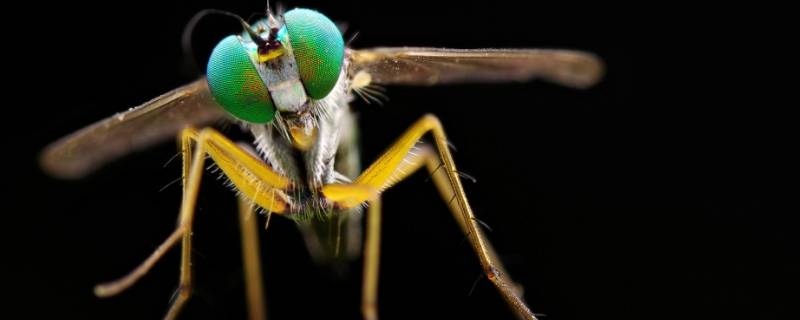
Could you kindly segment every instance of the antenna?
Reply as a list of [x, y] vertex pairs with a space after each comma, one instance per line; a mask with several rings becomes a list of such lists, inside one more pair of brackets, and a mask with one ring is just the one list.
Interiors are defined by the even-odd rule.
[[267, 46], [267, 42], [259, 36], [259, 34], [243, 19], [238, 15], [227, 11], [216, 9], [205, 9], [196, 13], [189, 21], [183, 31], [181, 41], [184, 54], [189, 56], [190, 62], [195, 68], [199, 69], [195, 59], [192, 44], [192, 34], [197, 24], [205, 17], [211, 15], [220, 15], [234, 18], [239, 21], [241, 25], [248, 34], [254, 43], [256, 43], [259, 47], [263, 47]]

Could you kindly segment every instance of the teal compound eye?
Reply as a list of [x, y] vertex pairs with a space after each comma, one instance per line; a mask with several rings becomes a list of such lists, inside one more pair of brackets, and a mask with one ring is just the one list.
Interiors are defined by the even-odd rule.
[[252, 53], [245, 47], [237, 36], [231, 35], [220, 41], [212, 51], [207, 67], [207, 79], [210, 90], [216, 101], [228, 112], [237, 118], [244, 121], [261, 124], [270, 122], [275, 116], [275, 108], [265, 84], [259, 74], [251, 58]]
[[298, 69], [301, 80], [309, 96], [314, 99], [321, 99], [328, 95], [335, 85], [339, 77], [343, 63], [344, 53], [344, 43], [341, 33], [335, 24], [323, 14], [313, 10], [297, 8], [289, 11], [284, 14], [285, 27], [279, 33], [279, 39], [284, 40], [287, 34]]

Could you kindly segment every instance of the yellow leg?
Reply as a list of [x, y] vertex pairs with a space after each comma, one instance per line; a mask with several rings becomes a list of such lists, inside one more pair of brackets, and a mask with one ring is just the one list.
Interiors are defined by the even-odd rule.
[[333, 184], [322, 187], [322, 192], [328, 199], [337, 203], [353, 204], [358, 203], [367, 202], [369, 205], [367, 221], [366, 240], [364, 244], [364, 258], [362, 290], [362, 314], [366, 320], [377, 320], [377, 299], [379, 264], [380, 248], [381, 202], [378, 193], [372, 188], [368, 186], [355, 184], [343, 185], [345, 184]]
[[[365, 190], [383, 191], [425, 164], [434, 178], [434, 182], [460, 225], [467, 236], [472, 247], [478, 257], [486, 275], [498, 289], [503, 297], [521, 319], [536, 319], [520, 296], [520, 292], [507, 275], [496, 254], [478, 225], [466, 197], [453, 160], [447, 145], [447, 139], [441, 124], [434, 115], [426, 115], [409, 128], [400, 138], [353, 183], [357, 188], [341, 185], [331, 185], [323, 188], [323, 194], [343, 207], [351, 207], [378, 197]], [[378, 248], [371, 250], [365, 246], [365, 264], [364, 287], [362, 306], [365, 318], [370, 319], [376, 318]], [[429, 132], [434, 136], [437, 153], [422, 148], [417, 153], [413, 153], [414, 147], [422, 136]], [[368, 221], [367, 242], [378, 243], [379, 235], [379, 225], [373, 227]], [[377, 209], [375, 213], [370, 213], [370, 220], [379, 221]]]
[[245, 282], [249, 319], [255, 320], [260, 319], [266, 319], [266, 311], [264, 298], [263, 279], [261, 269], [258, 230], [256, 223], [257, 219], [253, 209], [253, 203], [243, 197], [239, 197], [239, 215], [242, 243], [242, 251], [245, 276]]
[[180, 239], [182, 240], [182, 257], [179, 289], [165, 319], [174, 319], [190, 296], [192, 279], [191, 268], [191, 231], [197, 197], [202, 176], [205, 157], [207, 153], [242, 194], [267, 211], [278, 213], [285, 212], [291, 204], [284, 191], [291, 187], [290, 181], [274, 172], [265, 164], [233, 143], [215, 130], [207, 128], [199, 132], [191, 127], [182, 131], [180, 137], [183, 160], [183, 199], [177, 228], [169, 238], [143, 263], [133, 271], [124, 277], [112, 282], [95, 286], [95, 294], [101, 297], [112, 296], [128, 288], [140, 278]]

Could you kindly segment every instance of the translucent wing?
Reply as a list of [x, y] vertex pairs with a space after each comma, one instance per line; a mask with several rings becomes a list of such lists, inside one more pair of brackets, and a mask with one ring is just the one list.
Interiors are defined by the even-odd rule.
[[372, 83], [381, 84], [416, 85], [431, 85], [453, 83], [525, 81], [538, 78], [570, 87], [585, 88], [595, 84], [603, 75], [603, 63], [598, 57], [590, 53], [578, 51], [551, 49], [452, 49], [400, 47], [398, 48], [378, 48], [359, 50], [349, 50], [350, 65], [349, 71], [352, 76], [363, 70], [370, 75]]
[[223, 113], [213, 100], [207, 86], [207, 81], [203, 78], [162, 95], [128, 111], [122, 112], [84, 128], [49, 145], [41, 155], [40, 162], [43, 169], [52, 175], [63, 178], [79, 178], [108, 162], [126, 154], [146, 147], [169, 138], [175, 138], [180, 130], [187, 126], [207, 124], [221, 118]]

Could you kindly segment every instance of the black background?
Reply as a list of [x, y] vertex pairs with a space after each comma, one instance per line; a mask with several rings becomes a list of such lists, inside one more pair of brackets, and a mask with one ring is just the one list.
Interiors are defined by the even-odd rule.
[[[368, 164], [411, 123], [425, 113], [438, 114], [457, 149], [455, 159], [461, 169], [479, 180], [465, 187], [478, 217], [493, 228], [489, 235], [515, 279], [525, 287], [526, 301], [545, 319], [634, 318], [785, 318], [797, 301], [797, 235], [790, 217], [798, 212], [776, 205], [792, 193], [775, 182], [787, 179], [779, 164], [792, 145], [777, 142], [787, 131], [765, 96], [753, 102], [744, 97], [766, 78], [743, 76], [753, 61], [737, 55], [739, 49], [769, 43], [764, 37], [753, 43], [745, 15], [743, 27], [734, 28], [716, 19], [728, 17], [722, 8], [699, 12], [696, 7], [588, 7], [574, 3], [462, 2], [403, 1], [297, 2], [285, 5], [312, 7], [349, 26], [346, 38], [359, 31], [353, 46], [526, 47], [561, 47], [594, 51], [606, 61], [608, 73], [601, 84], [582, 92], [545, 83], [389, 88], [390, 101], [383, 106], [354, 103], [362, 125], [363, 163]], [[59, 181], [46, 176], [37, 169], [36, 155], [48, 142], [94, 121], [140, 103], [195, 78], [180, 47], [180, 35], [188, 19], [201, 8], [214, 7], [246, 15], [263, 11], [264, 2], [137, 1], [88, 4], [45, 4], [18, 13], [28, 19], [7, 28], [12, 44], [7, 51], [20, 56], [6, 62], [16, 75], [10, 94], [24, 102], [6, 101], [6, 132], [3, 137], [6, 185], [3, 241], [9, 302], [27, 318], [58, 317], [89, 319], [150, 319], [162, 317], [178, 279], [179, 254], [174, 250], [134, 287], [117, 297], [101, 301], [92, 295], [92, 285], [123, 275], [144, 259], [174, 228], [180, 197], [180, 187], [161, 188], [180, 175], [178, 162], [162, 167], [177, 151], [171, 142], [115, 162], [82, 181]], [[490, 283], [483, 279], [469, 292], [481, 269], [425, 174], [417, 174], [386, 193], [379, 311], [384, 319], [430, 318], [501, 319], [512, 315]], [[262, 238], [268, 308], [272, 319], [359, 318], [360, 260], [354, 263], [349, 277], [339, 281], [314, 266], [290, 220], [276, 219]], [[195, 226], [195, 294], [182, 315], [187, 319], [243, 319], [245, 312], [235, 201], [230, 192], [212, 179], [205, 179]], [[217, 40], [239, 30], [234, 21], [211, 17], [199, 25], [194, 38], [198, 60], [203, 61]]]

